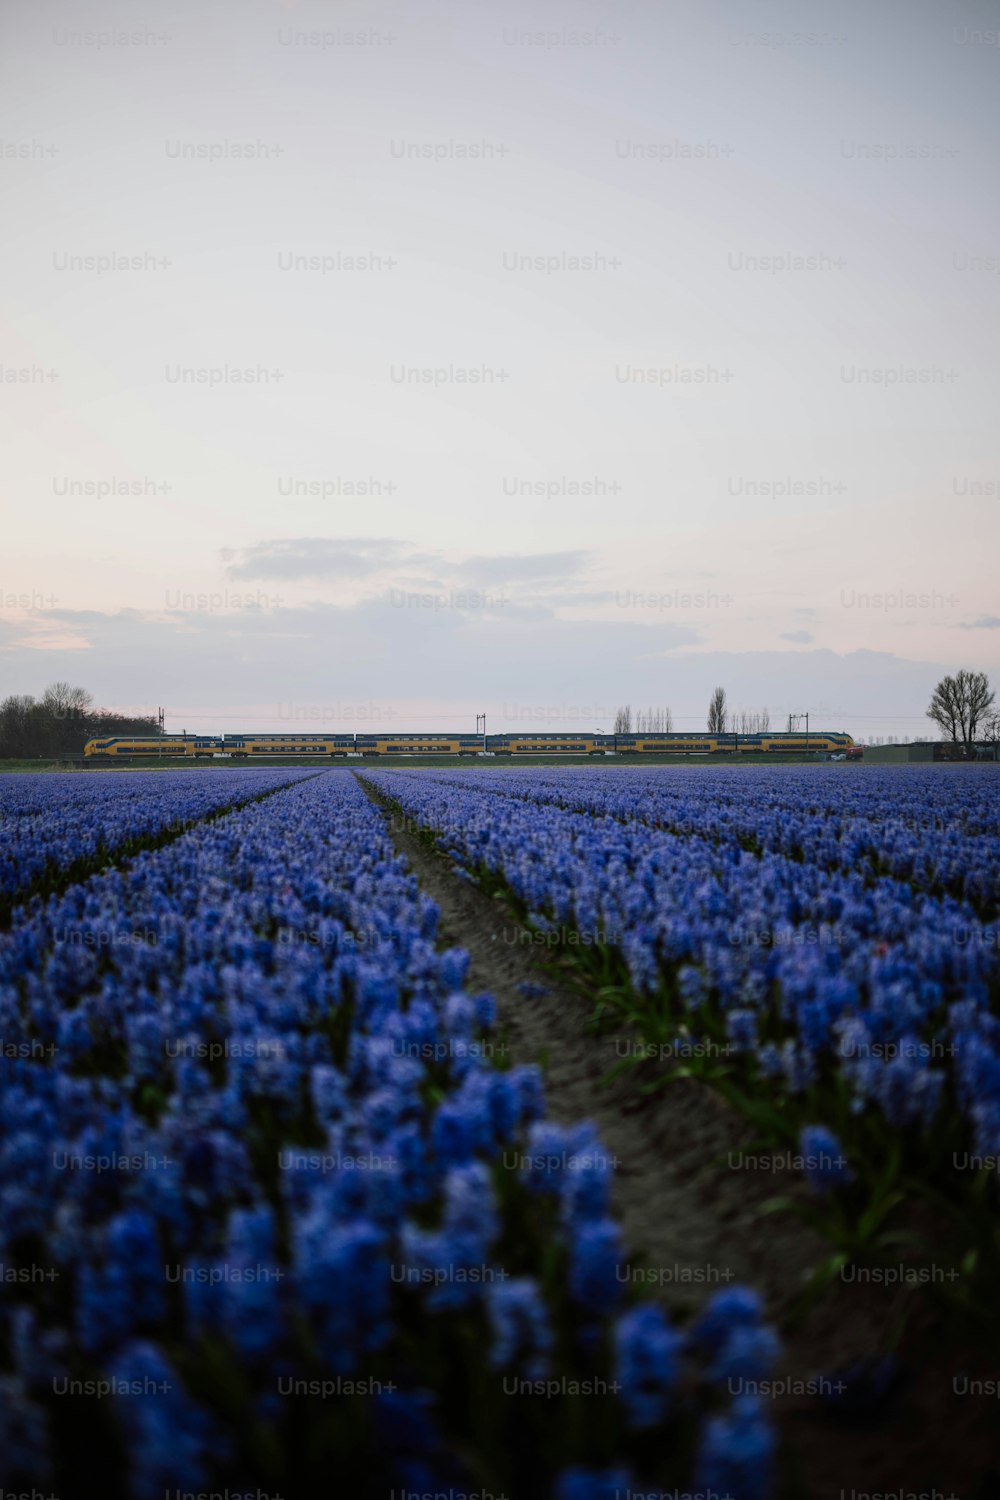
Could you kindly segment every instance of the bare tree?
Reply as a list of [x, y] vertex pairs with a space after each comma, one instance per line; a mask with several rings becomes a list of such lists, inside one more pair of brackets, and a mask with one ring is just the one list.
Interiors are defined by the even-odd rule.
[[93, 702], [91, 694], [81, 687], [75, 687], [66, 682], [58, 681], [49, 685], [45, 690], [38, 710], [43, 727], [46, 751], [51, 755], [77, 751], [82, 747], [82, 740], [87, 738], [91, 706]]
[[953, 744], [962, 746], [963, 754], [968, 758], [974, 757], [976, 736], [980, 725], [986, 719], [995, 697], [985, 673], [967, 671], [963, 669], [954, 676], [947, 676], [938, 683], [933, 692], [926, 715], [941, 728], [943, 737], [950, 739]]
[[754, 735], [767, 732], [770, 728], [770, 717], [768, 709], [764, 708], [761, 712], [742, 709], [729, 714], [727, 726], [730, 732], [746, 735]]
[[673, 726], [671, 710], [666, 706], [657, 708], [649, 707], [645, 712], [641, 710], [637, 713], [635, 723], [636, 732], [662, 733], [671, 731]]
[[93, 703], [93, 697], [85, 688], [72, 686], [65, 682], [59, 681], [49, 685], [44, 691], [42, 705], [46, 712], [56, 719], [80, 719], [88, 713]]
[[720, 686], [715, 689], [711, 698], [708, 713], [707, 727], [710, 734], [722, 734], [726, 732], [727, 710], [726, 690]]
[[615, 716], [613, 733], [617, 735], [627, 735], [632, 733], [632, 713], [630, 705], [622, 705], [618, 709]]
[[6, 758], [22, 758], [39, 754], [38, 704], [31, 695], [11, 695], [0, 704], [0, 755]]
[[960, 713], [958, 689], [955, 678], [947, 676], [938, 683], [933, 692], [927, 712], [927, 716], [940, 727], [943, 737], [950, 738], [953, 743], [959, 743]]
[[994, 702], [995, 694], [990, 688], [987, 676], [984, 672], [973, 673], [961, 672], [957, 675], [960, 681], [964, 679], [963, 686], [966, 706], [965, 729], [965, 745], [966, 753], [971, 759], [975, 754], [975, 745], [978, 729], [986, 718]]
[[1000, 711], [994, 710], [984, 719], [982, 734], [984, 742], [991, 746], [994, 760], [1000, 758]]

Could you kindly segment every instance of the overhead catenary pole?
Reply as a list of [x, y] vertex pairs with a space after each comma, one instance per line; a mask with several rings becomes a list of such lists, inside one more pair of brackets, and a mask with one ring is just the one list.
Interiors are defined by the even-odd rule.
[[800, 719], [804, 718], [806, 723], [805, 742], [805, 749], [808, 754], [809, 747], [809, 712], [806, 711], [800, 714], [789, 714], [789, 734], [792, 730], [793, 720], [796, 725]]

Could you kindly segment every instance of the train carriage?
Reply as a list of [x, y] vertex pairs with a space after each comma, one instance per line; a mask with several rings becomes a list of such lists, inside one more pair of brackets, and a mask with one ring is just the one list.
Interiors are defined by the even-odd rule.
[[605, 752], [605, 737], [608, 742], [607, 748], [613, 748], [613, 736], [575, 733], [545, 733], [541, 734], [507, 734], [487, 736], [487, 749], [499, 756], [530, 755], [599, 755]]
[[167, 757], [209, 758], [225, 751], [223, 736], [158, 735], [154, 736], [114, 736], [90, 740], [84, 747], [84, 755], [89, 758], [110, 759], [161, 759]]
[[765, 733], [761, 735], [759, 748], [766, 752], [828, 752], [845, 751], [855, 744], [850, 735], [840, 732], [818, 730], [808, 733], [795, 732]]
[[463, 733], [447, 734], [385, 734], [374, 733], [355, 735], [356, 751], [366, 757], [385, 755], [446, 755], [465, 756], [479, 754], [483, 748], [483, 736], [476, 734]]
[[293, 735], [279, 734], [249, 734], [229, 735], [225, 737], [226, 750], [234, 758], [246, 758], [273, 757], [290, 755], [319, 756], [323, 755], [333, 758], [343, 758], [355, 752], [354, 734], [332, 734], [314, 733]]
[[682, 754], [705, 754], [715, 752], [719, 747], [719, 737], [667, 732], [649, 732], [623, 735], [619, 734], [613, 737], [617, 753], [626, 755], [675, 753]]
[[743, 733], [737, 731], [697, 735], [679, 732], [638, 733], [613, 736], [616, 753], [627, 755], [684, 754], [820, 753], [845, 752], [854, 744], [852, 737], [845, 732], [817, 730], [809, 733], [784, 731]]

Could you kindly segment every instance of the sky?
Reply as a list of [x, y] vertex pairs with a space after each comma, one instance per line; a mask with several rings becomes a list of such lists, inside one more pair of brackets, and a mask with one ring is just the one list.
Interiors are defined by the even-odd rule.
[[703, 728], [711, 689], [724, 684], [732, 707], [869, 736], [927, 737], [929, 691], [946, 670], [985, 669], [1000, 687], [998, 341], [1000, 290], [1000, 9], [984, 0], [428, 0], [73, 0], [5, 0], [0, 15], [0, 515], [0, 697], [68, 679], [105, 706], [166, 712], [167, 729], [471, 729], [484, 711], [490, 728], [609, 729], [618, 703], [670, 705], [676, 728]]

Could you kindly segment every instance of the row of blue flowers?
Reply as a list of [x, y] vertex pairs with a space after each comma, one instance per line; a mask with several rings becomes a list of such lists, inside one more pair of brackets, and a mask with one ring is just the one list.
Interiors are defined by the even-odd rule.
[[490, 770], [455, 778], [454, 784], [614, 818], [627, 824], [638, 821], [687, 837], [786, 856], [824, 869], [851, 872], [872, 882], [884, 874], [932, 894], [951, 895], [970, 902], [982, 917], [1000, 915], [1000, 803], [994, 766], [791, 766], [746, 768], [681, 765], [670, 769], [615, 767], [611, 775], [603, 767], [541, 768], [526, 775]]
[[54, 884], [64, 875], [88, 873], [87, 864], [169, 829], [198, 821], [216, 810], [236, 805], [313, 773], [308, 770], [270, 772], [261, 768], [204, 770], [183, 775], [176, 772], [9, 774], [0, 778], [0, 905], [7, 905], [44, 885], [48, 875]]

